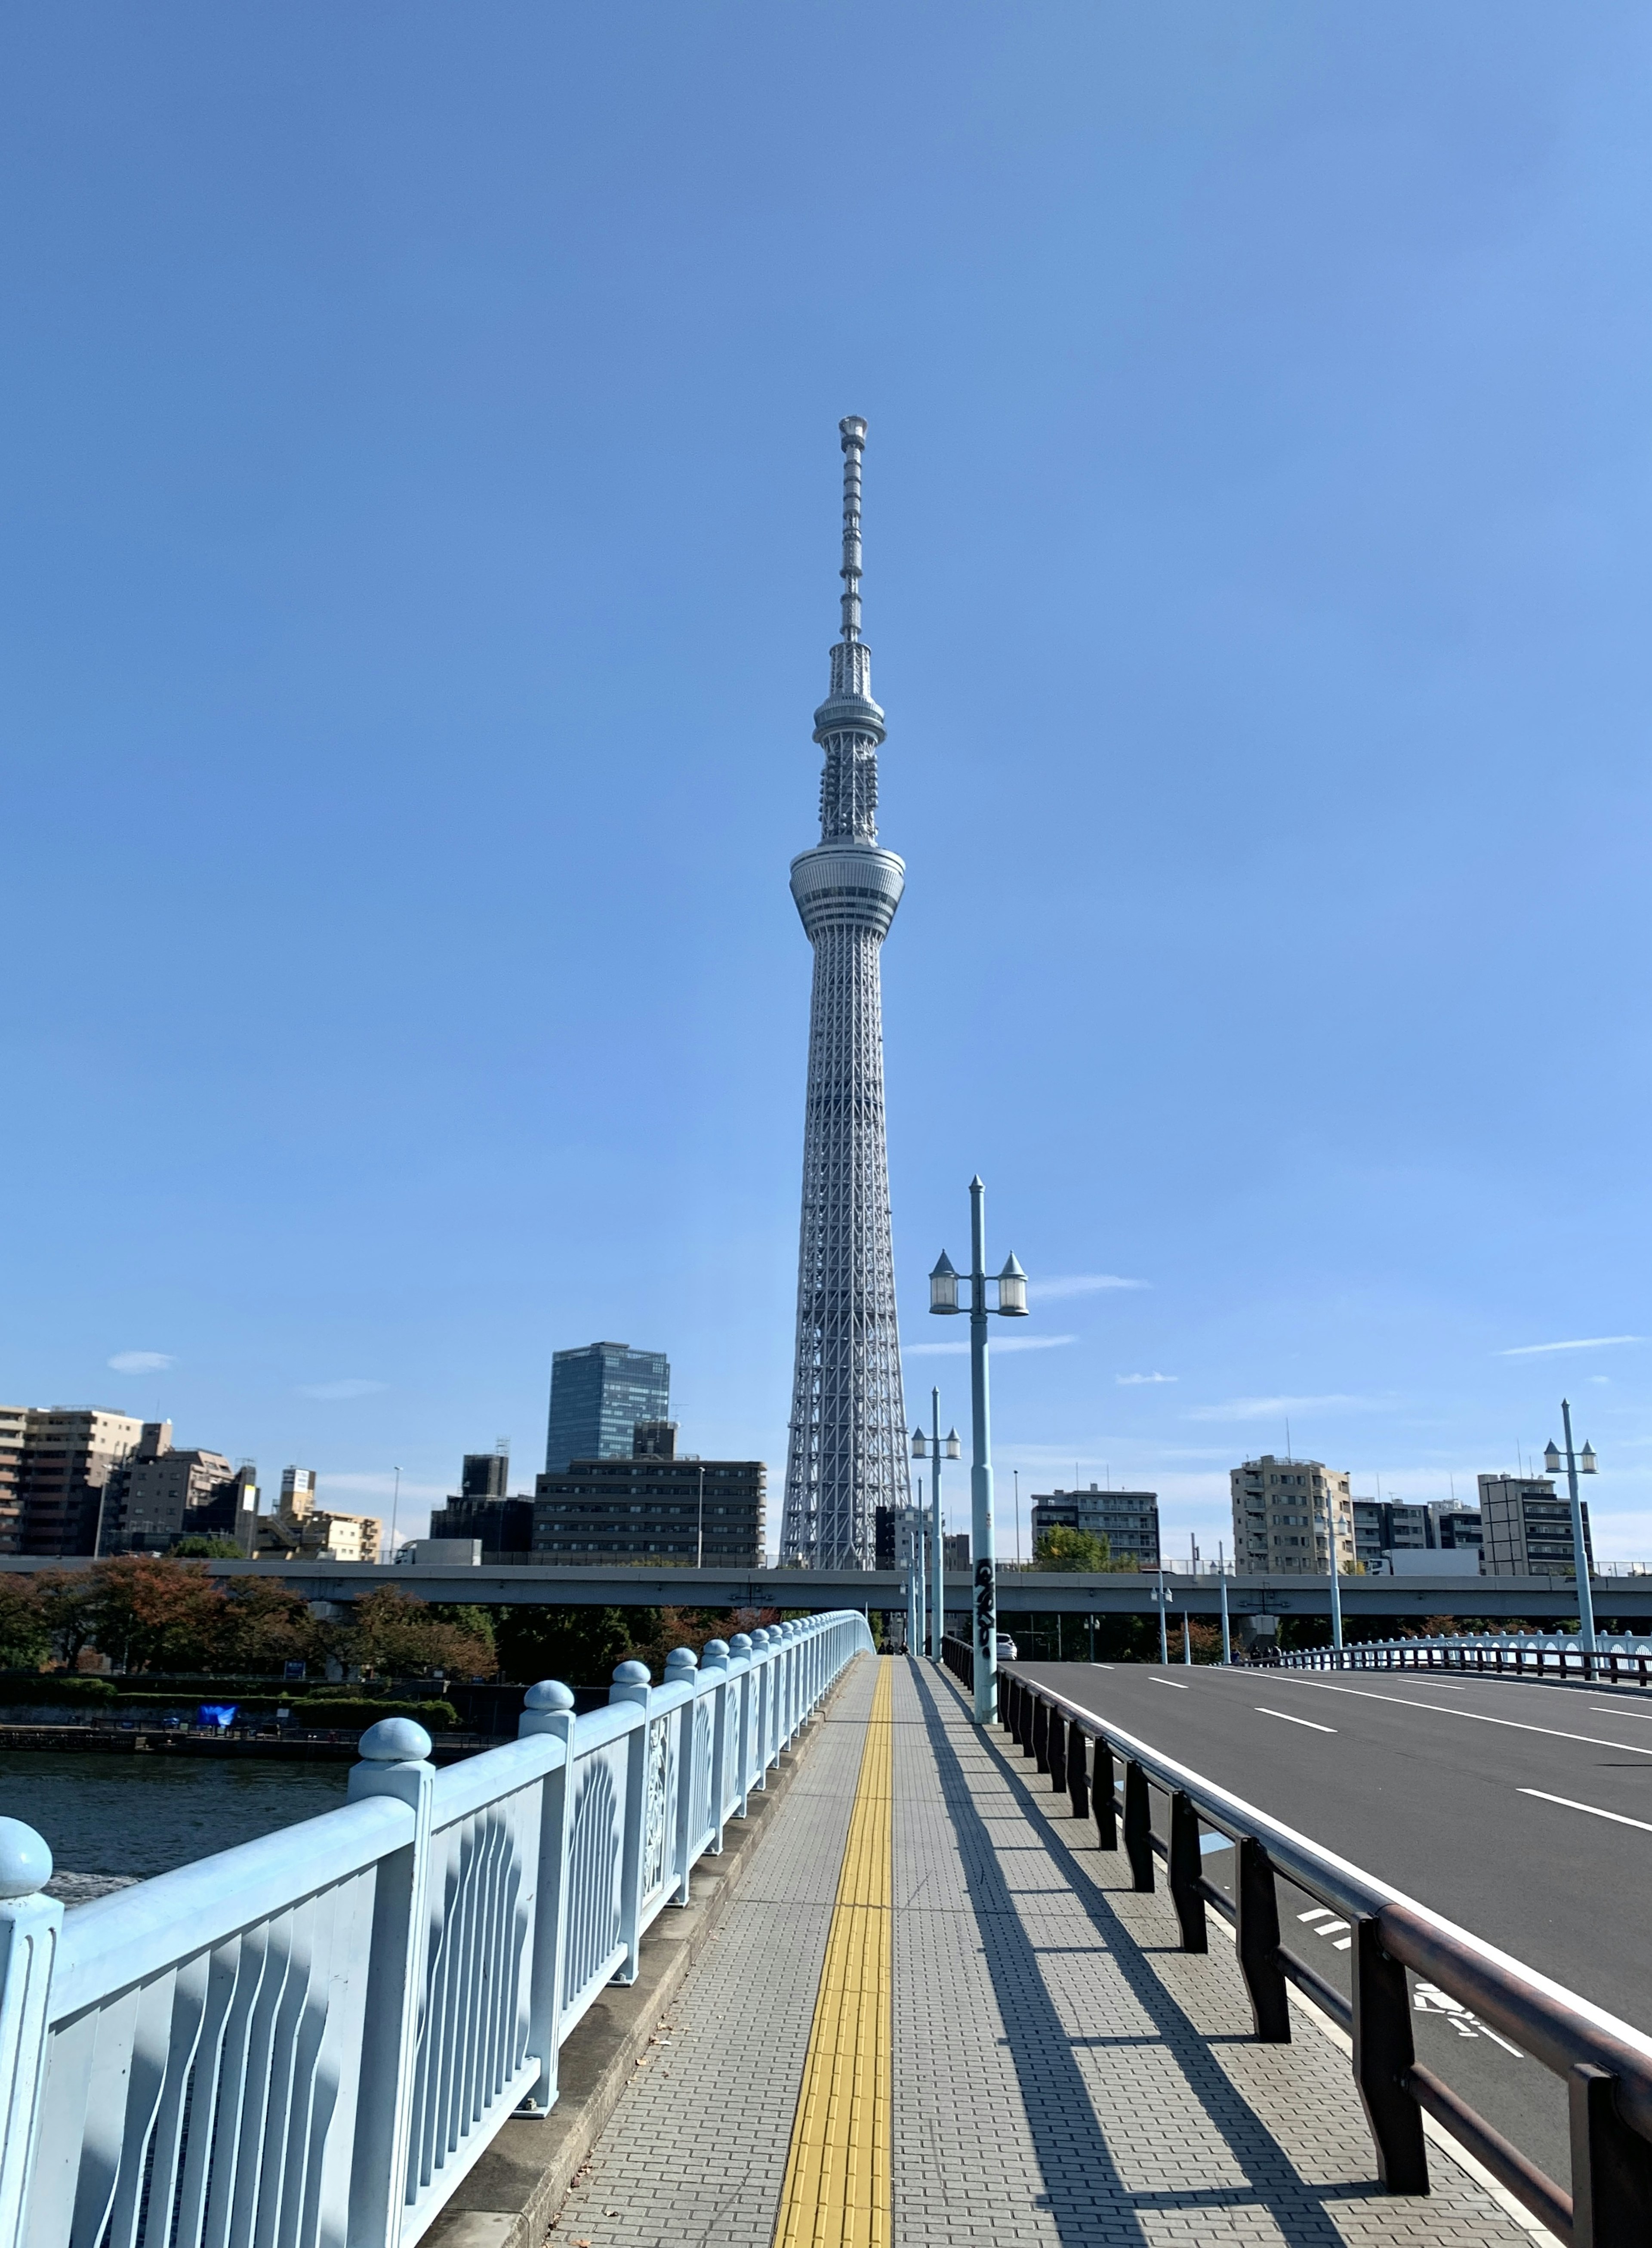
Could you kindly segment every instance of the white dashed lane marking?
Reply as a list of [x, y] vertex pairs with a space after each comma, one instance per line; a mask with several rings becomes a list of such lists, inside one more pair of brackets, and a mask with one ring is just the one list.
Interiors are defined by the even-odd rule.
[[1328, 1734], [1334, 1734], [1336, 1729], [1287, 1713], [1256, 1704], [1257, 1714], [1266, 1714], [1288, 1723]]
[[1422, 1703], [1410, 1697], [1335, 1685], [1316, 1679], [1290, 1678], [1280, 1682], [1370, 1699], [1395, 1705], [1411, 1707], [1472, 1721], [1596, 1745], [1608, 1746], [1652, 1757], [1652, 1748], [1503, 1718], [1448, 1705]]
[[1535, 1788], [1521, 1787], [1518, 1792], [1608, 1820], [1652, 1833], [1652, 1824], [1614, 1812], [1564, 1798]]

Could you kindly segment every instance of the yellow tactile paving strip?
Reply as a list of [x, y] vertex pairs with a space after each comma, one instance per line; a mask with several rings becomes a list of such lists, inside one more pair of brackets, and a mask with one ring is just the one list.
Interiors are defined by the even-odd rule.
[[880, 1658], [790, 2144], [775, 2238], [775, 2248], [891, 2248], [891, 2087], [893, 1658]]

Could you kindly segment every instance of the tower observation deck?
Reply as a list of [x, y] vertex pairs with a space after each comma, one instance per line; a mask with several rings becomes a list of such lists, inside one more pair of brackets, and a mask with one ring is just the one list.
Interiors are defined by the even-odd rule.
[[844, 465], [841, 639], [831, 648], [829, 696], [815, 714], [814, 740], [823, 749], [820, 845], [792, 860], [789, 887], [815, 952], [807, 1084], [795, 1372], [781, 1551], [782, 1561], [826, 1567], [872, 1566], [876, 1508], [907, 1503], [908, 1484], [886, 1151], [879, 954], [904, 890], [905, 863], [877, 843], [877, 750], [885, 737], [883, 712], [870, 696], [870, 651], [861, 638], [861, 472], [866, 422], [851, 415], [839, 423]]

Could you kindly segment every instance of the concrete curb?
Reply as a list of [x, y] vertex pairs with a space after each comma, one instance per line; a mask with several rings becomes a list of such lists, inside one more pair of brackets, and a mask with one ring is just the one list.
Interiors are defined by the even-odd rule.
[[589, 2011], [562, 2050], [558, 2102], [544, 2120], [515, 2119], [506, 2123], [425, 2235], [421, 2248], [538, 2248], [576, 2174], [590, 2154], [673, 1999], [739, 1892], [747, 1871], [816, 1732], [852, 1668], [849, 1665], [768, 1779], [768, 1789], [751, 1797], [748, 1817], [728, 1821], [722, 1856], [701, 1858], [691, 1875], [691, 1901], [686, 1908], [666, 1907], [642, 1940], [638, 1980], [630, 1986], [614, 1985]]

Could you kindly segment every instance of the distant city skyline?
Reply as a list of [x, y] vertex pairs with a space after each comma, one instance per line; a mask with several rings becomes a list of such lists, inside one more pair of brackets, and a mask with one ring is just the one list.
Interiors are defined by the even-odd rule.
[[[809, 957], [782, 884], [819, 770], [798, 699], [819, 663], [839, 416], [868, 417], [880, 695], [900, 723], [880, 761], [880, 824], [910, 868], [884, 1001], [894, 1253], [907, 1381], [967, 1428], [966, 1360], [921, 1306], [973, 1172], [1031, 1276], [1032, 1319], [993, 1347], [1000, 1501], [1076, 1479], [1157, 1491], [1166, 1552], [1230, 1538], [1229, 1470], [1265, 1450], [1322, 1458], [1386, 1500], [1468, 1500], [1479, 1473], [1537, 1464], [1567, 1393], [1601, 1464], [1589, 1497], [1598, 1559], [1652, 1558], [1652, 1210], [1649, 1178], [1652, 485], [1649, 27], [1616, 0], [1592, 10], [1184, 11], [737, 11], [724, 39], [679, 10], [548, 17], [509, 1], [463, 26], [414, 10], [387, 47], [375, 17], [300, 13], [85, 6], [35, 12], [10, 56], [0, 185], [12, 225], [0, 389], [12, 448], [1, 770], [14, 851], [0, 894], [8, 1217], [0, 1397], [172, 1420], [180, 1444], [315, 1467], [328, 1501], [412, 1533], [500, 1431], [537, 1463], [553, 1352], [609, 1336], [669, 1354], [674, 1415], [707, 1456], [766, 1460], [777, 1529], [793, 1363]], [[879, 154], [843, 191], [843, 53], [864, 42], [857, 127]]]

